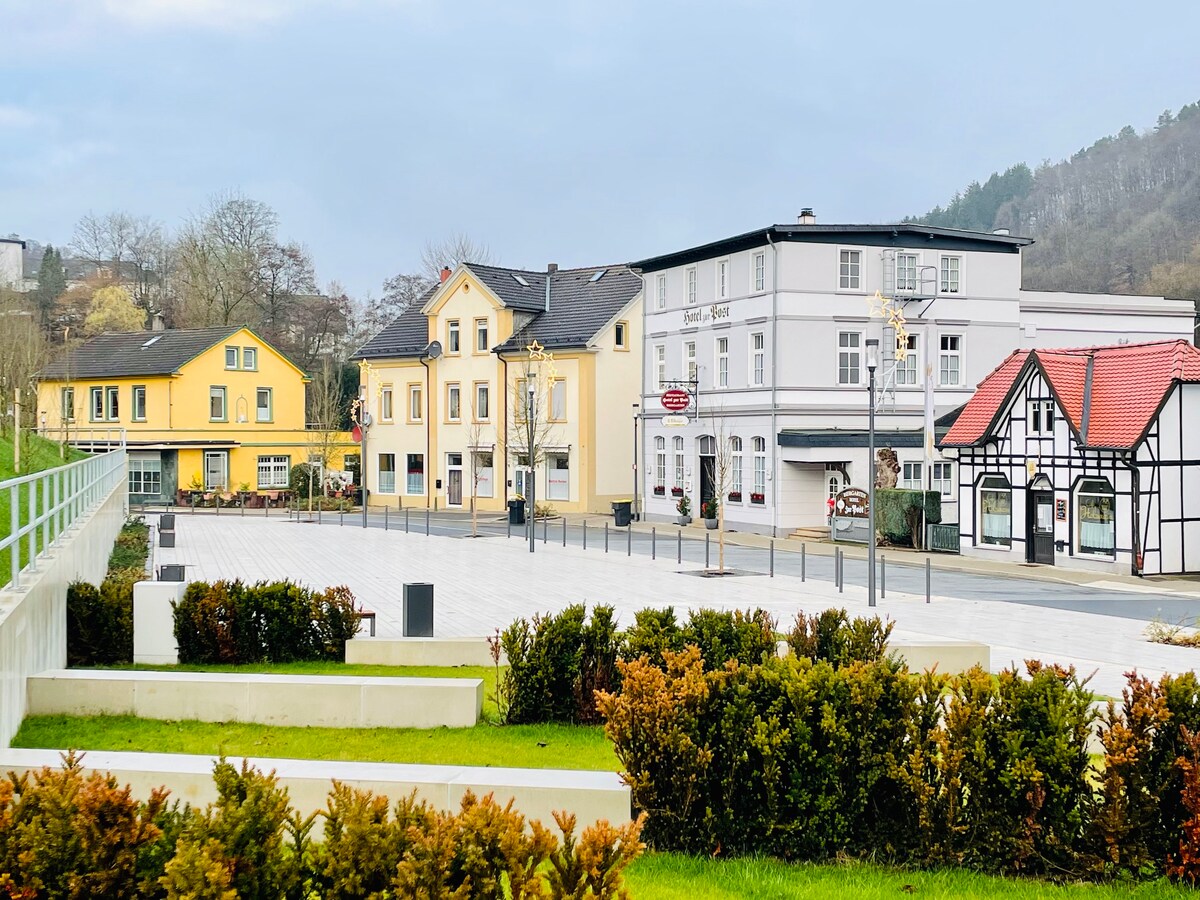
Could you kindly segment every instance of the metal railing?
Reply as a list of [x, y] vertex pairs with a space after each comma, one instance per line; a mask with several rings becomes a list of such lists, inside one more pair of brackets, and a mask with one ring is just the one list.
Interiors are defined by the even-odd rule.
[[65, 531], [107, 499], [114, 489], [125, 485], [127, 464], [125, 447], [120, 444], [116, 449], [52, 469], [0, 481], [0, 496], [8, 499], [9, 511], [6, 534], [0, 540], [0, 556], [8, 552], [8, 584], [0, 586], [9, 590], [20, 589], [22, 573], [37, 571], [37, 561]]

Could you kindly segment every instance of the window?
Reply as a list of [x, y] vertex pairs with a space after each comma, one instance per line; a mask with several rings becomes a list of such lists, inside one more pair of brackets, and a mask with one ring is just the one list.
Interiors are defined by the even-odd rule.
[[742, 491], [743, 443], [741, 437], [730, 437], [730, 493], [740, 495]]
[[753, 291], [763, 291], [765, 288], [765, 252], [759, 252], [752, 255]]
[[917, 255], [912, 253], [896, 253], [896, 290], [914, 292], [917, 288]]
[[478, 421], [487, 421], [490, 417], [490, 387], [488, 383], [475, 383], [475, 398], [474, 419]]
[[104, 402], [103, 389], [100, 387], [91, 387], [90, 392], [89, 403], [90, 413], [89, 417], [91, 421], [102, 421], [104, 418]]
[[945, 387], [956, 387], [962, 385], [962, 345], [963, 339], [961, 335], [942, 334], [940, 338], [939, 371], [939, 385]]
[[413, 495], [425, 494], [424, 454], [409, 454], [407, 456], [406, 469], [406, 493]]
[[765, 355], [765, 336], [763, 332], [755, 332], [750, 335], [751, 347], [751, 385], [760, 386], [764, 384]]
[[933, 462], [932, 467], [931, 489], [937, 491], [944, 497], [954, 497], [954, 489], [952, 469], [953, 464], [949, 462]]
[[131, 415], [132, 421], [143, 422], [146, 420], [146, 387], [143, 385], [134, 385], [131, 390]]
[[680, 436], [676, 436], [673, 441], [674, 455], [674, 482], [673, 487], [682, 492], [684, 485], [685, 470], [684, 459], [684, 439]]
[[485, 353], [489, 351], [488, 328], [488, 322], [486, 318], [475, 320], [476, 344], [476, 352]]
[[1002, 475], [985, 475], [979, 483], [980, 533], [980, 543], [987, 545], [1011, 547], [1012, 512], [1011, 508], [1012, 492], [1007, 478]]
[[447, 384], [447, 417], [449, 421], [456, 422], [461, 420], [461, 393], [460, 384]]
[[766, 440], [762, 437], [753, 437], [752, 442], [754, 461], [753, 489], [751, 499], [751, 503], [765, 504], [766, 463]]
[[905, 345], [906, 351], [904, 360], [898, 359], [896, 365], [896, 385], [901, 386], [914, 386], [920, 384], [919, 344], [918, 335], [910, 334], [905, 337]]
[[1027, 432], [1033, 436], [1052, 436], [1054, 431], [1054, 400], [1042, 399], [1036, 399], [1028, 401], [1027, 412]]
[[477, 451], [472, 454], [475, 468], [475, 477], [474, 488], [476, 497], [494, 497], [494, 454], [490, 451]]
[[560, 453], [548, 453], [546, 457], [547, 475], [547, 499], [565, 501], [569, 500], [569, 455]]
[[409, 405], [408, 410], [410, 422], [421, 423], [423, 412], [422, 387], [418, 385], [409, 385]]
[[65, 422], [73, 422], [75, 419], [74, 387], [63, 387], [60, 392], [61, 404], [61, 419]]
[[378, 489], [380, 493], [396, 493], [395, 462], [395, 453], [380, 453], [378, 459]]
[[550, 417], [551, 421], [565, 421], [567, 417], [566, 414], [566, 383], [563, 379], [558, 379], [553, 382], [551, 389], [551, 413]]
[[1078, 549], [1080, 553], [1107, 556], [1115, 556], [1115, 493], [1109, 481], [1102, 479], [1082, 479], [1076, 488], [1077, 520], [1079, 524], [1078, 539]]
[[665, 387], [667, 379], [666, 376], [666, 364], [665, 345], [655, 345], [654, 351], [655, 367], [655, 382], [657, 390], [662, 391]]
[[383, 385], [380, 390], [380, 411], [379, 413], [381, 421], [388, 422], [392, 421], [394, 416], [394, 408], [393, 389], [392, 385]]
[[684, 342], [684, 361], [683, 376], [685, 381], [692, 382], [697, 381], [697, 375], [696, 342]]
[[687, 301], [688, 305], [694, 305], [697, 301], [697, 293], [696, 289], [697, 283], [697, 271], [695, 267], [691, 267], [686, 270]]
[[289, 487], [290, 457], [285, 455], [274, 455], [272, 456], [259, 456], [257, 466], [257, 484], [259, 489], [285, 488]]
[[456, 354], [460, 353], [460, 324], [458, 320], [449, 320], [447, 324], [447, 353]]
[[838, 385], [861, 385], [861, 350], [862, 334], [858, 332], [839, 332], [838, 339]]
[[210, 421], [226, 421], [226, 388], [214, 386], [210, 388]]
[[119, 388], [115, 386], [110, 386], [105, 388], [105, 418], [109, 421], [119, 421]]
[[161, 492], [161, 456], [156, 453], [152, 455], [141, 456], [130, 453], [128, 461], [128, 490], [130, 494], [158, 496]]
[[958, 293], [960, 289], [961, 257], [957, 256], [942, 256], [940, 264], [940, 290], [945, 293]]
[[203, 456], [204, 462], [204, 489], [211, 491], [215, 490], [224, 492], [227, 488], [229, 481], [229, 451], [206, 451]]
[[239, 348], [235, 347], [225, 346], [225, 369], [237, 369], [239, 366]]
[[523, 378], [519, 378], [515, 380], [514, 393], [511, 404], [512, 408], [514, 421], [522, 423], [527, 421], [529, 408], [531, 400], [527, 388], [527, 381]]
[[728, 375], [729, 359], [728, 350], [729, 340], [725, 337], [717, 338], [716, 345], [716, 365], [717, 373], [716, 386], [721, 388], [728, 387], [729, 382]]
[[662, 310], [666, 308], [667, 302], [667, 278], [665, 273], [657, 275], [656, 282], [656, 301], [658, 310]]
[[861, 263], [862, 257], [862, 250], [841, 250], [839, 256], [839, 289], [850, 290], [860, 290], [862, 285], [861, 274], [862, 267]]
[[665, 487], [666, 483], [666, 446], [665, 437], [659, 436], [655, 438], [655, 487]]
[[726, 299], [728, 297], [729, 279], [729, 259], [717, 261], [716, 295], [718, 300]]
[[923, 487], [922, 470], [924, 465], [920, 462], [904, 462], [902, 465], [902, 480], [901, 487], [910, 490], [921, 490]]
[[628, 349], [627, 338], [627, 333], [628, 327], [626, 322], [618, 322], [615, 326], [615, 347], [618, 349]]
[[262, 423], [273, 421], [273, 389], [260, 387], [256, 389], [256, 421]]
[[257, 349], [253, 347], [246, 347], [242, 349], [242, 368], [246, 370], [257, 370]]

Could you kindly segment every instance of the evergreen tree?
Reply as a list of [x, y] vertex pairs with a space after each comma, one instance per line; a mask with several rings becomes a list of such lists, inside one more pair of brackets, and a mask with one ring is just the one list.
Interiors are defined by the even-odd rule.
[[49, 329], [58, 301], [67, 290], [67, 279], [61, 253], [51, 245], [46, 245], [38, 275], [35, 301], [42, 327]]

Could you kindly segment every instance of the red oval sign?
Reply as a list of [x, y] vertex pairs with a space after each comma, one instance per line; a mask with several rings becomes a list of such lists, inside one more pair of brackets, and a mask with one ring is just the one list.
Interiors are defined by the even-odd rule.
[[357, 443], [361, 443], [362, 435], [362, 431], [359, 425], [355, 424], [351, 432], [353, 441]]
[[661, 400], [662, 406], [666, 409], [672, 411], [681, 411], [687, 409], [690, 405], [690, 396], [687, 391], [680, 389], [672, 389], [662, 393]]

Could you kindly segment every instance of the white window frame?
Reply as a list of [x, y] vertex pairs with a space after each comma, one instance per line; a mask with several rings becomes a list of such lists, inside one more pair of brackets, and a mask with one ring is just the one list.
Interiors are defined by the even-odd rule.
[[[956, 254], [949, 254], [940, 256], [938, 275], [939, 293], [958, 294], [963, 293], [963, 277], [964, 257]], [[956, 270], [951, 271], [950, 261], [957, 262]]]
[[664, 436], [657, 436], [655, 439], [655, 468], [656, 482], [652, 487], [663, 486], [665, 495], [666, 483], [667, 455], [666, 452], [666, 441]]
[[[1074, 546], [1075, 552], [1084, 557], [1113, 560], [1116, 554], [1116, 495], [1108, 478], [1098, 476], [1081, 478], [1073, 490], [1075, 510], [1075, 523]], [[1089, 549], [1084, 550], [1082, 536], [1083, 525], [1082, 506], [1081, 502], [1084, 497], [1106, 497], [1112, 500], [1113, 519], [1112, 523], [1113, 549], [1104, 553]], [[1085, 485], [1094, 485], [1101, 482], [1107, 485], [1107, 490], [1084, 490]]]
[[686, 382], [695, 382], [698, 378], [697, 346], [695, 341], [685, 341], [683, 344], [683, 368], [682, 366], [683, 380]]
[[131, 422], [145, 422], [147, 418], [147, 389], [145, 385], [134, 385], [131, 389]]
[[120, 391], [119, 386], [106, 386], [104, 389], [104, 405], [105, 421], [119, 421], [120, 399], [119, 401]]
[[475, 385], [475, 404], [473, 412], [473, 419], [476, 421], [490, 421], [490, 384], [486, 382], [477, 382]]
[[[894, 263], [894, 277], [895, 289], [897, 293], [915, 293], [918, 289], [921, 265], [920, 253], [912, 251], [899, 251], [895, 254]], [[912, 259], [911, 278], [906, 273], [902, 281], [901, 259]]]
[[1042, 438], [1053, 437], [1055, 424], [1057, 418], [1054, 400], [1044, 398], [1028, 399], [1026, 406], [1026, 436]]
[[446, 414], [448, 422], [461, 422], [462, 418], [461, 399], [461, 383], [448, 383], [446, 392], [447, 402]]
[[675, 436], [673, 441], [674, 461], [674, 481], [673, 488], [684, 489], [685, 471], [684, 440], [682, 436]]
[[[260, 455], [257, 459], [256, 475], [258, 490], [286, 488], [290, 485], [290, 457], [285, 455]], [[264, 482], [263, 476], [265, 470], [268, 476]]]
[[[210, 392], [208, 400], [209, 404], [209, 421], [214, 422], [224, 422], [228, 420], [228, 410], [227, 406], [228, 396], [228, 392], [226, 386], [210, 386]], [[213, 402], [219, 395], [221, 402], [221, 416], [213, 416]]]
[[[424, 453], [405, 453], [405, 495], [420, 496], [426, 494], [426, 481], [427, 473]], [[415, 475], [410, 473], [410, 464], [409, 457], [417, 457], [420, 461], [421, 471]], [[416, 484], [419, 489], [413, 490], [413, 477], [420, 479]]]
[[[941, 333], [938, 339], [939, 352], [938, 363], [938, 387], [962, 387], [965, 383], [965, 358], [964, 354], [965, 342], [965, 336], [961, 333]], [[955, 383], [945, 379], [944, 374], [949, 367], [944, 363], [951, 359], [957, 359], [958, 379]], [[957, 349], [946, 349], [942, 344], [948, 339], [957, 339]]]
[[923, 490], [924, 486], [923, 479], [923, 462], [919, 461], [906, 461], [902, 463], [901, 480], [900, 486], [904, 489], [911, 490]]
[[931, 489], [938, 491], [943, 498], [955, 497], [955, 487], [953, 479], [953, 463], [949, 461], [933, 461], [931, 472]]
[[729, 284], [730, 266], [730, 258], [717, 259], [715, 270], [715, 299], [718, 301], [728, 299], [730, 286]]
[[757, 251], [751, 255], [751, 290], [754, 292], [761, 292], [765, 290], [765, 251]]
[[[864, 358], [864, 332], [856, 330], [840, 330], [837, 332], [836, 383], [840, 386], [862, 386], [863, 382]], [[857, 369], [857, 380], [843, 380], [842, 372], [843, 368], [848, 370]], [[844, 347], [842, 341], [843, 336], [849, 337], [853, 336], [857, 342], [848, 341]], [[843, 366], [843, 356], [847, 357], [846, 362]], [[851, 362], [852, 357], [855, 361]]]
[[697, 304], [697, 270], [695, 266], [687, 267], [685, 274], [686, 290], [686, 298], [688, 306]]
[[[980, 479], [976, 488], [977, 511], [976, 520], [976, 545], [988, 548], [1007, 550], [1011, 548], [1012, 542], [1013, 520], [1013, 489], [1006, 476], [1001, 473], [986, 473]], [[984, 514], [982, 496], [985, 490], [995, 493], [1008, 493], [1008, 533], [1003, 539], [991, 540], [985, 540], [983, 529], [983, 518]], [[1002, 487], [998, 485], [988, 486], [988, 479], [1001, 479], [1007, 487]]]
[[661, 310], [666, 309], [667, 303], [667, 277], [666, 273], [659, 273], [656, 277], [656, 309]]
[[838, 248], [838, 263], [837, 280], [838, 290], [845, 291], [859, 292], [863, 290], [863, 250], [856, 248]]
[[906, 343], [912, 345], [907, 347], [905, 359], [896, 359], [896, 377], [895, 382], [898, 387], [914, 387], [922, 385], [921, 346], [920, 334], [911, 333], [906, 336]]
[[252, 371], [257, 371], [257, 348], [253, 347], [244, 347], [242, 350], [242, 369]]
[[104, 397], [104, 387], [94, 386], [89, 388], [89, 421], [104, 421], [105, 416]]
[[765, 382], [765, 332], [759, 331], [749, 334], [750, 361], [749, 383], [753, 386], [763, 386]]
[[240, 349], [236, 346], [225, 346], [224, 350], [225, 356], [225, 370], [235, 370], [239, 368], [240, 356]]
[[[130, 453], [128, 459], [128, 494], [139, 496], [156, 496], [161, 494], [161, 480], [162, 464], [161, 455], [141, 456]], [[152, 486], [153, 490], [147, 490], [147, 486]]]
[[475, 321], [476, 345], [475, 349], [477, 353], [485, 353], [489, 351], [488, 342], [488, 320], [485, 318], [477, 318]]
[[714, 343], [715, 351], [715, 361], [714, 386], [718, 388], [727, 388], [729, 384], [729, 340], [727, 336], [717, 337]]
[[76, 420], [74, 403], [75, 387], [71, 386], [69, 387], [64, 387], [60, 389], [60, 416], [64, 422], [70, 423]]
[[385, 422], [389, 422], [393, 421], [394, 415], [394, 397], [393, 386], [389, 384], [381, 387], [380, 392], [380, 421]]
[[409, 420], [414, 423], [421, 423], [423, 420], [423, 387], [420, 385], [409, 385], [408, 396], [408, 406]]
[[[256, 401], [256, 416], [255, 421], [258, 423], [268, 423], [273, 421], [273, 388], [269, 387], [257, 387], [255, 391]], [[260, 403], [260, 395], [265, 392], [267, 401], [265, 417], [263, 414], [263, 408]]]
[[620, 321], [614, 324], [614, 345], [616, 349], [628, 350], [628, 323], [625, 321]]
[[449, 355], [457, 355], [461, 353], [461, 324], [459, 319], [447, 320], [447, 340], [446, 353]]
[[664, 390], [667, 381], [666, 346], [663, 344], [658, 344], [654, 346], [655, 372], [655, 384], [656, 390], [660, 391]]
[[[546, 477], [546, 500], [570, 502], [570, 468], [569, 453], [563, 452], [547, 452], [545, 457]], [[567, 473], [564, 481], [551, 477], [551, 471]], [[559, 464], [565, 462], [565, 466]]]
[[742, 493], [743, 471], [743, 443], [741, 438], [733, 435], [730, 439], [730, 493], [737, 493], [742, 495], [743, 504], [746, 498]]
[[567, 422], [567, 408], [566, 385], [565, 379], [557, 378], [552, 383], [550, 389], [550, 412], [549, 421], [556, 422]]
[[752, 494], [760, 494], [763, 498], [762, 504], [756, 505], [765, 505], [766, 495], [766, 479], [767, 463], [765, 438], [756, 435], [752, 440], [752, 447], [754, 463], [753, 484]]

